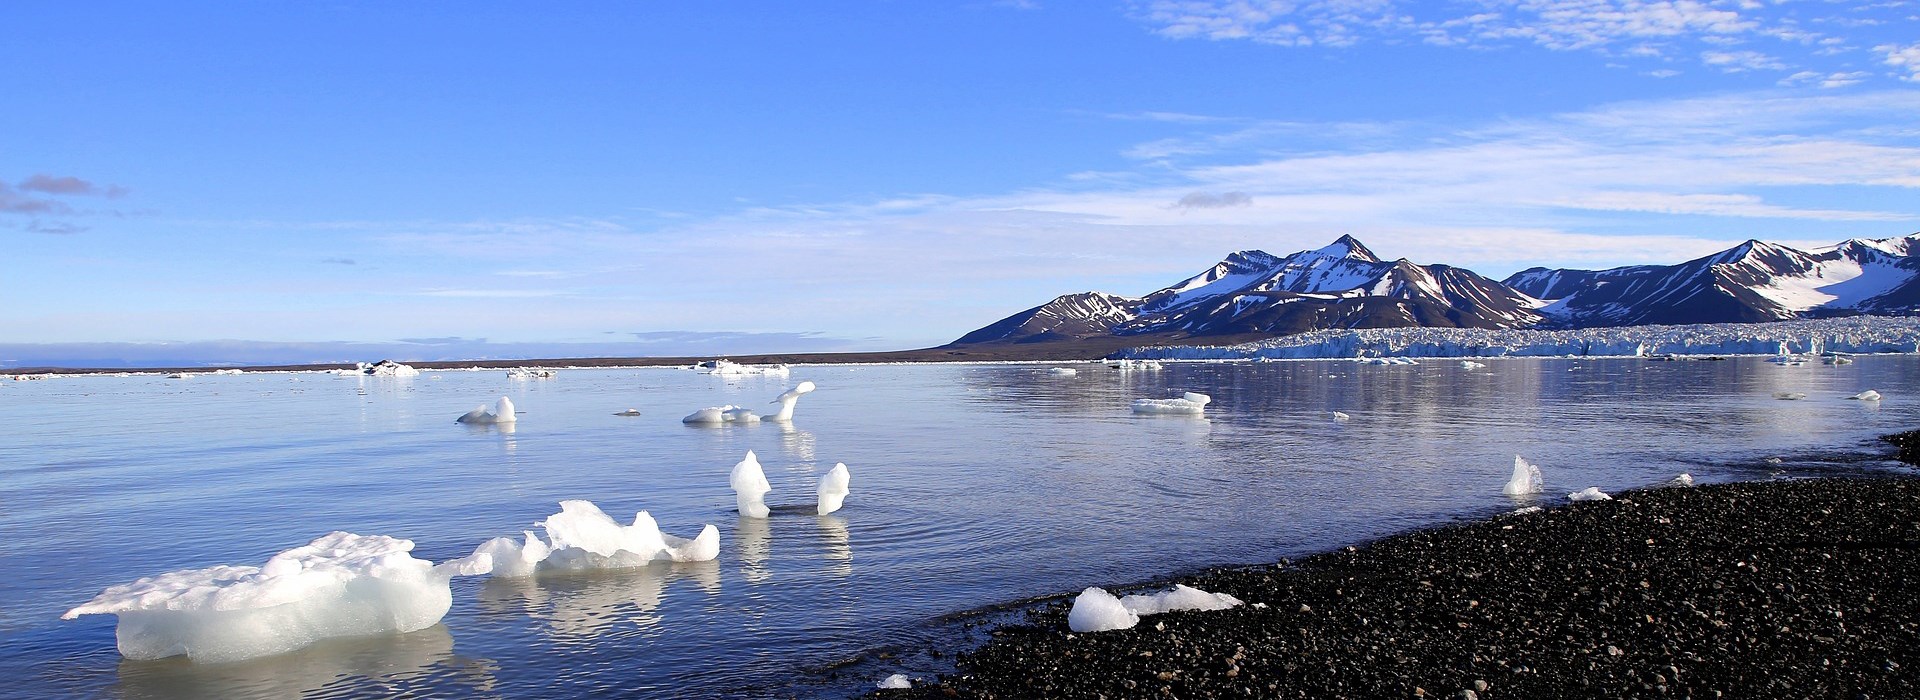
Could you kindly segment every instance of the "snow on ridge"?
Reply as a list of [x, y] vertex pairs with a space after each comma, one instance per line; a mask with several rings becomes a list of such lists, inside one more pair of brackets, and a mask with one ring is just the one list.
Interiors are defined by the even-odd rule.
[[1920, 353], [1920, 317], [1857, 316], [1843, 318], [1751, 324], [1654, 325], [1553, 330], [1408, 327], [1404, 328], [1321, 330], [1237, 345], [1140, 347], [1123, 350], [1115, 357], [1131, 359], [1297, 359], [1379, 357], [1636, 356], [1661, 354], [1768, 355], [1787, 353]]

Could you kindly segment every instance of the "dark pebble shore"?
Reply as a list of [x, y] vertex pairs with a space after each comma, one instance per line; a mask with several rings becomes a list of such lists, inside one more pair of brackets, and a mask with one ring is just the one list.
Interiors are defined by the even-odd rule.
[[[1878, 477], [1771, 481], [1623, 492], [1610, 501], [1577, 503], [1401, 535], [1278, 565], [1214, 571], [1181, 579], [1180, 583], [1235, 596], [1247, 604], [1226, 611], [1155, 614], [1131, 629], [1075, 635], [1065, 625], [1070, 600], [1035, 609], [1024, 622], [1001, 626], [984, 646], [959, 658], [957, 671], [906, 690], [874, 690], [872, 698], [1638, 698], [1920, 698], [1920, 479]], [[1117, 594], [1163, 589], [1159, 587], [1112, 589]]]

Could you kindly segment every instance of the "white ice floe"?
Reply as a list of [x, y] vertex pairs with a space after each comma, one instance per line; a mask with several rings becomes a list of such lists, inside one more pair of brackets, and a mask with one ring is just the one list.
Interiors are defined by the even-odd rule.
[[641, 412], [635, 408], [630, 408], [623, 411], [614, 413], [615, 416], [632, 417], [641, 415]]
[[1464, 369], [1470, 369], [1483, 368], [1487, 366], [1485, 363], [1477, 362], [1469, 360], [1462, 360], [1459, 365]]
[[263, 566], [226, 566], [176, 571], [108, 588], [89, 602], [65, 612], [63, 620], [90, 614], [118, 615], [116, 634], [120, 654], [131, 659], [156, 659], [184, 654], [196, 662], [233, 661], [293, 651], [325, 638], [405, 633], [435, 625], [451, 607], [450, 577], [485, 574], [492, 568], [490, 557], [478, 554], [438, 565], [408, 555], [414, 544], [406, 539], [335, 532], [271, 557]]
[[1120, 359], [1107, 363], [1110, 368], [1126, 371], [1155, 371], [1163, 369], [1163, 365], [1159, 362], [1151, 360], [1142, 360]]
[[1069, 630], [1078, 633], [1088, 633], [1132, 628], [1140, 622], [1138, 615], [1124, 606], [1118, 598], [1098, 587], [1088, 587], [1075, 599], [1068, 616]]
[[817, 489], [817, 514], [824, 515], [832, 513], [840, 509], [845, 498], [849, 493], [850, 475], [845, 463], [837, 463], [834, 467], [820, 479]]
[[1880, 393], [1874, 390], [1867, 390], [1846, 398], [1851, 400], [1872, 401], [1879, 401], [1883, 398]]
[[529, 380], [550, 379], [555, 377], [556, 373], [552, 369], [532, 368], [515, 368], [508, 371], [507, 375], [510, 379], [517, 380]]
[[497, 401], [493, 411], [489, 412], [484, 405], [480, 406], [457, 418], [456, 422], [469, 424], [482, 425], [512, 423], [517, 421], [516, 409], [508, 397], [503, 396]]
[[1337, 422], [1347, 422], [1351, 418], [1349, 414], [1337, 410], [1331, 412], [1332, 419]]
[[744, 459], [734, 466], [730, 474], [730, 486], [736, 493], [737, 509], [741, 516], [754, 518], [767, 518], [770, 512], [764, 501], [764, 496], [771, 488], [754, 452], [748, 451]]
[[1522, 495], [1540, 493], [1544, 488], [1543, 481], [1539, 468], [1516, 454], [1513, 466], [1513, 470], [1509, 480], [1503, 488], [1503, 495]]
[[776, 413], [761, 417], [766, 420], [780, 422], [791, 421], [794, 409], [800, 396], [815, 391], [816, 385], [811, 381], [801, 381], [792, 388], [776, 397], [771, 403], [776, 403], [781, 406]]
[[1077, 375], [1077, 370], [1072, 368], [1060, 367], [1050, 368], [1048, 373], [1053, 376], [1062, 377], [1071, 377]]
[[1212, 401], [1209, 395], [1186, 391], [1181, 398], [1161, 399], [1137, 399], [1131, 405], [1132, 412], [1139, 414], [1203, 415], [1205, 407]]
[[684, 418], [682, 422], [688, 424], [756, 423], [761, 421], [760, 417], [754, 414], [750, 409], [732, 405], [712, 407], [700, 409]]
[[756, 375], [785, 376], [790, 372], [790, 367], [784, 364], [772, 365], [744, 365], [727, 360], [721, 359], [701, 363], [695, 366], [706, 374], [720, 376], [752, 376]]
[[719, 554], [719, 533], [715, 526], [707, 524], [695, 538], [687, 539], [663, 533], [647, 510], [636, 513], [632, 524], [623, 526], [589, 500], [560, 501], [561, 512], [547, 517], [538, 524], [547, 535], [544, 541], [530, 532], [523, 533], [524, 540], [502, 537], [490, 540], [477, 547], [472, 559], [485, 555], [493, 563], [495, 576], [509, 577], [530, 575], [541, 569], [578, 570], [632, 568], [658, 561], [685, 562], [711, 561]]
[[376, 363], [358, 363], [358, 373], [371, 376], [382, 377], [415, 377], [420, 375], [420, 371], [411, 366], [395, 362], [391, 360], [383, 360]]
[[1568, 501], [1591, 501], [1612, 500], [1611, 496], [1603, 492], [1597, 487], [1589, 487], [1583, 490], [1567, 494]]
[[1174, 611], [1193, 610], [1207, 611], [1228, 609], [1243, 604], [1238, 599], [1226, 594], [1208, 592], [1177, 583], [1171, 590], [1149, 595], [1130, 595], [1120, 598], [1121, 605], [1135, 615], [1144, 616]]
[[1807, 394], [1800, 392], [1777, 392], [1773, 394], [1773, 398], [1780, 400], [1798, 400], [1806, 398]]
[[1362, 364], [1379, 365], [1418, 365], [1418, 362], [1408, 357], [1397, 356], [1393, 357], [1372, 357], [1359, 359]]
[[893, 674], [878, 682], [877, 687], [881, 689], [908, 689], [912, 687], [911, 680], [904, 674]]

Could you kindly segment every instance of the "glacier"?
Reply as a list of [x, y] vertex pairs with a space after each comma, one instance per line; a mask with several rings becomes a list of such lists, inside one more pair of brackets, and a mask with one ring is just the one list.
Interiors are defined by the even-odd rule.
[[1920, 317], [1855, 316], [1839, 318], [1748, 324], [1657, 325], [1550, 330], [1409, 327], [1405, 328], [1321, 330], [1241, 344], [1138, 347], [1115, 352], [1115, 359], [1148, 360], [1223, 360], [1448, 357], [1652, 356], [1657, 355], [1780, 355], [1836, 353], [1920, 353]]

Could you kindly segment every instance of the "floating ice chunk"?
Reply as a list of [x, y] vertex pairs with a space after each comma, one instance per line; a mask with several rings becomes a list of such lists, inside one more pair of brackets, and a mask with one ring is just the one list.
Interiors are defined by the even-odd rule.
[[382, 360], [376, 363], [358, 363], [358, 372], [365, 375], [380, 377], [415, 377], [420, 375], [420, 371], [411, 366], [395, 362], [391, 360]]
[[510, 399], [504, 396], [497, 401], [493, 412], [487, 411], [485, 406], [480, 406], [456, 419], [455, 422], [480, 425], [512, 423], [517, 421], [516, 411]]
[[637, 512], [631, 525], [622, 526], [588, 500], [570, 500], [560, 502], [562, 512], [548, 517], [540, 523], [546, 533], [551, 554], [543, 561], [550, 567], [569, 569], [621, 568], [644, 565], [654, 561], [707, 561], [718, 556], [718, 529], [708, 524], [695, 539], [687, 540], [662, 533], [653, 517], [646, 511]]
[[1503, 488], [1502, 493], [1506, 495], [1521, 495], [1539, 493], [1543, 490], [1543, 481], [1539, 468], [1516, 454], [1511, 477]]
[[1486, 364], [1469, 360], [1462, 360], [1459, 365], [1464, 369], [1470, 369], [1483, 368], [1487, 366]]
[[1077, 370], [1072, 368], [1056, 367], [1049, 370], [1049, 375], [1060, 377], [1069, 377], [1077, 375]]
[[904, 674], [892, 674], [878, 683], [877, 687], [881, 689], [908, 689], [912, 687], [911, 680]]
[[264, 566], [226, 566], [176, 571], [109, 588], [89, 602], [65, 612], [63, 620], [89, 614], [114, 614], [119, 617], [116, 634], [119, 653], [130, 659], [156, 659], [185, 654], [195, 662], [233, 661], [293, 651], [325, 638], [403, 633], [430, 627], [444, 616], [451, 605], [450, 578], [456, 575], [478, 575], [492, 569], [489, 556], [478, 554], [437, 566], [407, 554], [414, 546], [410, 540], [335, 532], [271, 557]]
[[742, 516], [756, 518], [767, 518], [770, 512], [764, 501], [764, 496], [771, 488], [759, 463], [756, 456], [752, 451], [748, 451], [744, 459], [735, 465], [730, 474], [730, 486], [736, 493], [737, 509]]
[[791, 421], [794, 409], [800, 396], [815, 391], [816, 385], [811, 381], [802, 381], [787, 391], [781, 394], [770, 403], [780, 403], [780, 409], [774, 414], [761, 417], [767, 420], [781, 422]]
[[820, 480], [817, 489], [817, 514], [824, 515], [832, 513], [840, 509], [845, 498], [849, 492], [850, 475], [844, 463], [838, 463]]
[[1567, 498], [1571, 501], [1589, 501], [1612, 500], [1610, 496], [1602, 491], [1597, 487], [1588, 487], [1586, 489], [1568, 494]]
[[1694, 485], [1694, 478], [1688, 473], [1682, 473], [1665, 483], [1665, 486], [1674, 487], [1690, 487]]
[[1332, 419], [1337, 422], [1346, 422], [1351, 419], [1349, 414], [1337, 410], [1331, 412]]
[[1143, 360], [1121, 359], [1120, 360], [1109, 362], [1108, 366], [1112, 368], [1127, 371], [1139, 370], [1148, 371], [1155, 371], [1163, 369], [1162, 363], [1152, 360]]
[[515, 368], [508, 371], [508, 378], [515, 380], [527, 380], [550, 379], [555, 377], [556, 373], [552, 369], [532, 368]]
[[1208, 395], [1192, 392], [1185, 392], [1181, 398], [1165, 399], [1138, 399], [1131, 404], [1132, 412], [1139, 414], [1203, 415], [1205, 407], [1212, 401]]
[[1797, 400], [1806, 398], [1807, 394], [1799, 392], [1777, 392], [1773, 394], [1773, 398], [1780, 400]]
[[750, 409], [732, 405], [703, 408], [684, 418], [682, 423], [691, 424], [752, 423], [760, 422], [760, 417], [752, 413]]
[[635, 408], [630, 408], [622, 411], [612, 414], [616, 416], [632, 417], [641, 415], [641, 412]]
[[519, 577], [532, 575], [540, 563], [547, 559], [551, 552], [549, 546], [531, 532], [523, 532], [524, 541], [516, 541], [508, 537], [495, 538], [483, 543], [474, 551], [475, 555], [487, 554], [493, 564], [492, 575], [500, 577]]
[[696, 366], [706, 374], [721, 376], [750, 376], [754, 375], [785, 376], [789, 373], [790, 367], [784, 364], [774, 365], [744, 365], [727, 360], [721, 359], [701, 363]]
[[1851, 400], [1872, 401], [1880, 401], [1882, 398], [1881, 394], [1874, 390], [1867, 390], [1846, 398]]
[[1193, 610], [1221, 610], [1238, 606], [1243, 602], [1227, 594], [1211, 593], [1177, 583], [1172, 590], [1150, 595], [1130, 595], [1120, 598], [1119, 602], [1128, 611], [1138, 616], [1144, 616], [1174, 611]]
[[1138, 615], [1126, 608], [1118, 598], [1098, 587], [1088, 587], [1076, 598], [1068, 616], [1069, 630], [1078, 633], [1086, 633], [1133, 628], [1139, 621]]

